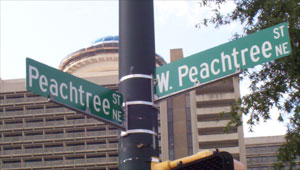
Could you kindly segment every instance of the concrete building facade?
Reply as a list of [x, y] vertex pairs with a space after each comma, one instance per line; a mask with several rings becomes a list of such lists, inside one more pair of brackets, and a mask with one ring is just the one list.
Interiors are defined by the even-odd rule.
[[[265, 137], [259, 137], [245, 138], [246, 154], [248, 166], [247, 167], [248, 170], [273, 170], [273, 164], [277, 162], [277, 158], [278, 150], [285, 141], [285, 140], [284, 136], [267, 136]], [[297, 160], [298, 166], [294, 169], [300, 168], [300, 159]], [[287, 167], [284, 169], [288, 169]]]
[[[19, 80], [4, 80], [0, 81], [0, 159], [0, 170], [46, 170], [51, 169], [74, 170], [114, 170], [118, 169], [118, 142], [119, 130], [115, 127], [89, 117], [48, 101], [48, 99], [26, 91], [24, 78]], [[97, 84], [116, 90], [118, 81], [117, 73], [118, 59], [118, 41], [113, 39], [109, 40], [101, 39], [98, 43], [70, 54], [67, 58], [63, 60], [60, 66], [63, 70], [81, 77]]]
[[118, 130], [114, 127], [86, 116], [80, 113], [75, 112], [50, 102], [45, 98], [26, 91], [25, 86], [25, 80], [14, 80], [10, 81], [2, 81], [0, 92], [0, 129], [1, 137], [0, 144], [0, 170], [26, 170], [41, 169], [45, 170], [52, 169], [66, 169], [103, 170], [110, 170], [117, 169], [118, 149]]

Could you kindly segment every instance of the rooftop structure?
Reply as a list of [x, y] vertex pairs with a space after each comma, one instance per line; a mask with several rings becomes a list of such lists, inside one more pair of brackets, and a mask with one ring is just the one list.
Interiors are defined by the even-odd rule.
[[[80, 49], [70, 54], [60, 62], [59, 69], [65, 72], [76, 75], [80, 75], [84, 74], [87, 75], [103, 74], [112, 75], [110, 74], [118, 75], [118, 62], [119, 40], [118, 36], [106, 36], [93, 41], [89, 47]], [[156, 66], [162, 65], [166, 63], [163, 58], [156, 54], [155, 59], [156, 57]]]

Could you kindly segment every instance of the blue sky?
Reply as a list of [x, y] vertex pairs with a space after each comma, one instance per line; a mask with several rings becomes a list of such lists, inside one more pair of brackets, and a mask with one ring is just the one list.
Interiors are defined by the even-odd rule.
[[[0, 0], [1, 14], [0, 23], [1, 27], [0, 32], [1, 41], [0, 56], [0, 78], [7, 79], [25, 78], [25, 58], [29, 57], [51, 66], [57, 68], [61, 60], [69, 54], [77, 50], [87, 46], [93, 41], [98, 38], [109, 35], [118, 35], [118, 0], [80, 1], [81, 0], [72, 1], [6, 1]], [[217, 29], [211, 26], [209, 27], [195, 28], [195, 24], [204, 17], [210, 16], [214, 7], [201, 9], [197, 1], [178, 0], [174, 1], [168, 1], [158, 0], [154, 1], [156, 53], [163, 57], [169, 63], [169, 50], [175, 48], [183, 48], [184, 56], [188, 56], [230, 41], [235, 32], [241, 32], [241, 26], [237, 23]], [[274, 117], [275, 121], [270, 121], [254, 128], [255, 133], [248, 133], [247, 127], [244, 125], [245, 136], [256, 136], [284, 134], [285, 130]], [[242, 94], [247, 92], [247, 81], [241, 83], [241, 90]], [[223, 11], [230, 11], [235, 7], [232, 2], [227, 4]], [[269, 131], [270, 127], [272, 127], [272, 132]], [[266, 132], [261, 130], [266, 128]]]

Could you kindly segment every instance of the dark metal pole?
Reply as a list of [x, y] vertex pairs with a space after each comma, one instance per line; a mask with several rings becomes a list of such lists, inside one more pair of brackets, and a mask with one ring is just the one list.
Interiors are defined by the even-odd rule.
[[128, 130], [122, 132], [119, 142], [119, 170], [150, 170], [151, 157], [158, 156], [157, 119], [157, 110], [153, 104], [153, 99], [152, 76], [155, 66], [154, 26], [153, 5], [153, 0], [119, 0], [119, 76], [120, 82], [119, 87], [120, 91], [123, 95], [123, 98], [126, 105], [128, 115]]

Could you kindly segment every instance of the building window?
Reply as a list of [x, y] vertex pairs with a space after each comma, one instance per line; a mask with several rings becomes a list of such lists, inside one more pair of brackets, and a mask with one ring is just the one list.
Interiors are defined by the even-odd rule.
[[45, 157], [44, 160], [47, 161], [62, 161], [63, 159], [63, 157]]
[[51, 144], [45, 144], [45, 148], [52, 148], [59, 147], [63, 147], [63, 144], [61, 143], [55, 143]]
[[70, 156], [67, 156], [66, 159], [69, 160], [82, 159], [84, 159], [84, 156], [82, 155], [74, 155]]
[[34, 123], [43, 122], [43, 119], [41, 118], [36, 118], [34, 119], [27, 119], [25, 120], [27, 124], [28, 123]]
[[3, 164], [8, 164], [21, 163], [21, 160], [17, 159], [9, 159], [7, 160], [3, 160]]
[[4, 137], [21, 137], [22, 135], [22, 133], [20, 132], [17, 132], [13, 133], [8, 133], [4, 134]]
[[167, 99], [167, 109], [168, 125], [168, 133], [169, 149], [169, 158], [170, 160], [174, 160], [175, 159], [174, 148], [174, 139], [173, 122], [173, 116], [172, 101], [171, 99]]
[[35, 149], [42, 148], [42, 145], [25, 145], [24, 148], [27, 149]]
[[14, 150], [21, 149], [21, 146], [6, 146], [8, 147], [3, 147], [3, 150]]
[[105, 158], [107, 156], [104, 154], [97, 154], [93, 155], [87, 155], [87, 158]]
[[68, 143], [65, 145], [70, 146], [83, 146], [84, 144], [84, 142], [71, 142], [73, 143]]
[[32, 131], [30, 132], [26, 132], [26, 136], [30, 136], [43, 135], [43, 131]]
[[185, 110], [186, 114], [186, 123], [187, 135], [188, 155], [192, 155], [193, 153], [193, 149], [192, 134], [191, 117], [190, 100], [190, 96], [189, 94], [191, 93], [187, 92], [189, 93], [185, 93], [185, 106], [186, 106]]
[[34, 159], [29, 159], [25, 160], [26, 163], [31, 162], [41, 162], [43, 160], [40, 158], [32, 158]]

